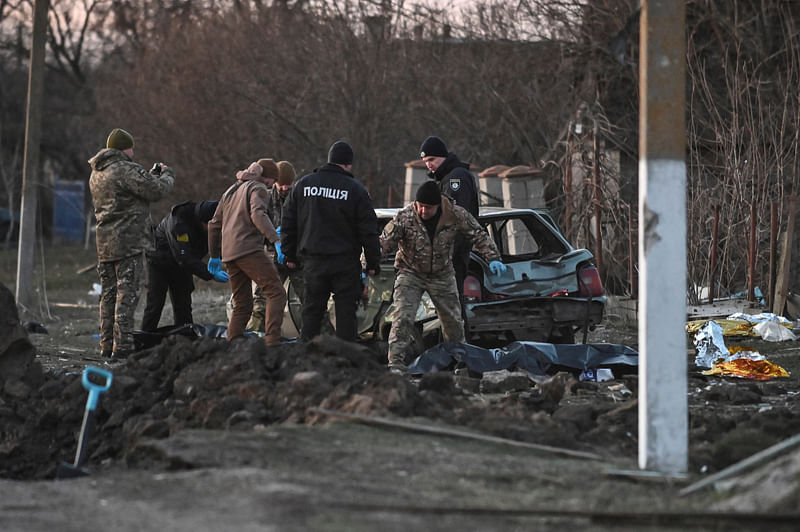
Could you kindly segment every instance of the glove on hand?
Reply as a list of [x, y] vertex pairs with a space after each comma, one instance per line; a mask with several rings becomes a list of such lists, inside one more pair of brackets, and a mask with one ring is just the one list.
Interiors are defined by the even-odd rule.
[[499, 261], [495, 260], [495, 261], [490, 262], [489, 267], [491, 272], [496, 275], [499, 275], [507, 270], [507, 266]]
[[209, 274], [210, 272], [213, 276], [221, 270], [222, 264], [220, 257], [215, 257], [209, 259], [207, 267]]
[[277, 262], [280, 264], [285, 264], [286, 262], [286, 256], [282, 253], [281, 246], [281, 242], [277, 242], [273, 245], [275, 246]]
[[214, 280], [218, 282], [224, 283], [229, 281], [229, 277], [226, 271], [221, 270], [219, 271], [213, 275]]
[[277, 234], [280, 236], [281, 236], [281, 226], [278, 226], [276, 229]]

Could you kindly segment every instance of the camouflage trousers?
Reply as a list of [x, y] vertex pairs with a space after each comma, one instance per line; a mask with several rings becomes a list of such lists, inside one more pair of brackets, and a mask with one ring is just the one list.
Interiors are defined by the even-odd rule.
[[[257, 284], [253, 283], [253, 308], [251, 317], [246, 326], [246, 330], [260, 333], [264, 333], [267, 302], [267, 299], [262, 290]], [[292, 284], [301, 302], [303, 298], [303, 280], [302, 271], [292, 271], [287, 268], [277, 265], [279, 276], [282, 284], [287, 278], [291, 278]]]
[[405, 363], [406, 357], [413, 354], [415, 319], [423, 292], [427, 291], [434, 305], [441, 324], [444, 341], [463, 342], [465, 338], [461, 309], [454, 273], [451, 271], [440, 274], [420, 274], [401, 270], [397, 275], [394, 285], [392, 323], [388, 341], [388, 364]]
[[102, 262], [98, 263], [97, 269], [102, 289], [100, 301], [100, 347], [102, 353], [128, 353], [134, 349], [134, 314], [139, 300], [141, 280], [143, 271], [143, 256], [139, 254], [118, 261]]

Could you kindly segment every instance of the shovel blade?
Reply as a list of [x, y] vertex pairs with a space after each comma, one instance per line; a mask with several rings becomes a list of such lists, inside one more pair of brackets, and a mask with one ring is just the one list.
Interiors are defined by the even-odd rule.
[[89, 475], [88, 469], [84, 467], [76, 466], [67, 462], [61, 461], [58, 466], [56, 473], [56, 479], [63, 479], [83, 477]]

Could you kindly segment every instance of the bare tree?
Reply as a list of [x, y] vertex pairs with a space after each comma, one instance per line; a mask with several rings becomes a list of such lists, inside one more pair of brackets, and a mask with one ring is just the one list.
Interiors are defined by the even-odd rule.
[[763, 1], [758, 5], [701, 1], [690, 3], [688, 13], [690, 31], [687, 52], [687, 70], [689, 85], [689, 208], [689, 277], [698, 285], [706, 284], [711, 276], [709, 260], [713, 205], [720, 206], [721, 224], [719, 269], [715, 274], [719, 284], [717, 293], [728, 294], [741, 291], [747, 279], [750, 207], [754, 205], [759, 229], [757, 255], [753, 259], [758, 266], [757, 282], [766, 293], [770, 204], [776, 201], [782, 221], [786, 218], [786, 195], [797, 191], [800, 101], [796, 87], [800, 81], [800, 42], [796, 22], [800, 13], [794, 4], [776, 1]]

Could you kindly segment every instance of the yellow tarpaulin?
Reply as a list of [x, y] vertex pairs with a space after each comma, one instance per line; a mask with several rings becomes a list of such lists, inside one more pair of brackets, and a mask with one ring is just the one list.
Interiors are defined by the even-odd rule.
[[715, 363], [712, 369], [702, 372], [703, 375], [715, 375], [739, 377], [754, 380], [767, 380], [779, 377], [789, 377], [790, 375], [785, 369], [778, 365], [766, 360], [735, 359], [731, 361]]

